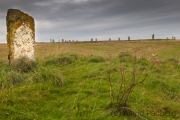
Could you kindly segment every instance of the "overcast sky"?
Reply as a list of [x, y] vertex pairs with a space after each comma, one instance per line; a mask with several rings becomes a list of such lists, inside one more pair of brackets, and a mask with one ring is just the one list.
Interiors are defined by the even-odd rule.
[[89, 40], [92, 38], [96, 38], [99, 40], [116, 39], [120, 38], [126, 40], [130, 35], [131, 39], [149, 39], [154, 32], [156, 38], [165, 38], [174, 36], [178, 39], [180, 39], [180, 0], [0, 0], [0, 42], [6, 42], [6, 20], [7, 10], [10, 8], [19, 9], [24, 12], [30, 15], [35, 19], [36, 37], [36, 42], [49, 42], [51, 38], [57, 41], [63, 38], [67, 40]]

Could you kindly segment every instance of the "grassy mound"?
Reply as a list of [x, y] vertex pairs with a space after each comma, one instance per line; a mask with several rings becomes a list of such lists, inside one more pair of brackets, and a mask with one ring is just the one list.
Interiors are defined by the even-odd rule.
[[19, 58], [13, 61], [11, 65], [13, 69], [14, 70], [18, 72], [26, 73], [29, 72], [33, 71], [37, 66], [36, 62], [26, 57], [22, 57], [20, 58]]

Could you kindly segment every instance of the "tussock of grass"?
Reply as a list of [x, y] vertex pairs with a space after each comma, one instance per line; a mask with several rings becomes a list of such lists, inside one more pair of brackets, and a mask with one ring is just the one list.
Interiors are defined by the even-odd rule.
[[53, 68], [47, 68], [43, 67], [41, 68], [40, 68], [36, 71], [35, 71], [33, 79], [34, 82], [48, 82], [55, 86], [59, 87], [63, 85], [64, 83], [64, 81], [60, 71], [56, 70], [51, 69]]
[[3, 89], [13, 87], [15, 85], [17, 85], [21, 83], [25, 80], [23, 75], [19, 73], [12, 71], [9, 72], [1, 71], [0, 77], [1, 75], [0, 82], [0, 88]]
[[120, 62], [131, 62], [133, 59], [133, 57], [131, 53], [127, 51], [125, 52], [121, 52], [119, 55]]
[[14, 71], [25, 73], [33, 71], [37, 66], [36, 62], [26, 57], [22, 57], [20, 58], [19, 58], [13, 61], [11, 65], [12, 65], [13, 70], [16, 70]]
[[141, 57], [143, 58], [141, 58], [137, 60], [137, 64], [139, 64], [143, 66], [148, 66], [152, 63], [151, 62], [147, 60], [148, 59]]
[[91, 55], [88, 61], [89, 62], [96, 63], [105, 62], [105, 58], [104, 58], [100, 56]]
[[15, 72], [10, 72], [9, 74], [8, 72], [7, 81], [7, 82], [13, 85], [16, 85], [22, 83], [24, 80], [24, 78], [22, 74]]
[[45, 64], [48, 65], [67, 65], [72, 63], [72, 62], [77, 60], [78, 59], [78, 55], [76, 54], [66, 53], [68, 54], [63, 53], [65, 54], [58, 55], [57, 57], [51, 57], [46, 59], [48, 59]]

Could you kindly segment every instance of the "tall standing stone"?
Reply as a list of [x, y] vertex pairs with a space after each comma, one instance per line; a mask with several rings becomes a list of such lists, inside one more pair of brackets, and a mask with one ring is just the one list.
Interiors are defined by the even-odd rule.
[[35, 56], [34, 52], [35, 52], [34, 46], [35, 42], [35, 28], [34, 19], [30, 16], [29, 15], [24, 13], [17, 9], [9, 9], [6, 17], [7, 33], [7, 42], [9, 50], [9, 53], [8, 58], [10, 63], [14, 60], [18, 58], [26, 56], [27, 57], [33, 60], [35, 60]]
[[93, 38], [91, 38], [91, 42], [93, 42]]
[[128, 41], [130, 41], [130, 36], [128, 36]]
[[154, 33], [152, 36], [152, 40], [154, 40]]

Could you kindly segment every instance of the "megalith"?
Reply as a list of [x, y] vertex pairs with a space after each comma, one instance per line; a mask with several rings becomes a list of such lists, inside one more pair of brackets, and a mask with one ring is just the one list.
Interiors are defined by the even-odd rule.
[[130, 41], [130, 36], [128, 36], [128, 41]]
[[152, 40], [154, 40], [154, 33], [152, 36]]
[[24, 13], [21, 11], [17, 9], [9, 9], [7, 13], [6, 19], [7, 31], [7, 42], [9, 50], [9, 53], [8, 58], [10, 63], [14, 60], [21, 57], [27, 57], [33, 60], [35, 60], [35, 26], [34, 19], [30, 16], [28, 14]]

